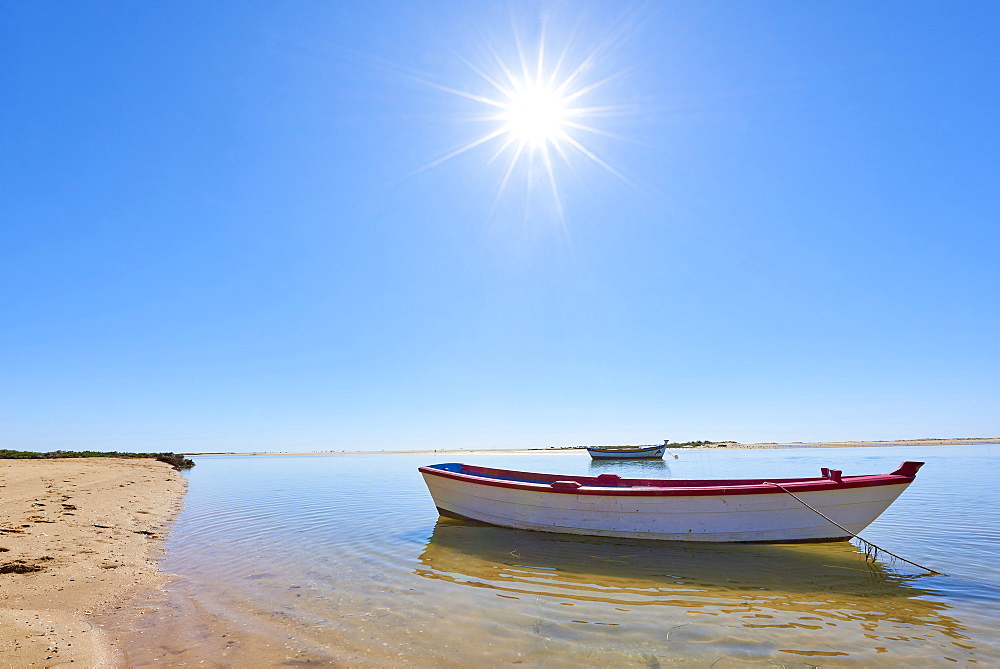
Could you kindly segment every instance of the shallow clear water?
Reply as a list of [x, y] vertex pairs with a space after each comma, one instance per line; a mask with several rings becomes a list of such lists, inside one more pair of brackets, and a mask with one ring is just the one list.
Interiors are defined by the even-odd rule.
[[[444, 666], [531, 664], [550, 666], [619, 666], [780, 664], [786, 666], [999, 664], [996, 620], [1000, 619], [1000, 495], [994, 473], [1000, 463], [1000, 446], [932, 447], [674, 451], [662, 462], [592, 463], [583, 451], [522, 453], [204, 457], [190, 473], [185, 505], [167, 544], [162, 568], [179, 576], [163, 596], [141, 604], [148, 610], [126, 651], [131, 663], [164, 665], [405, 664]], [[886, 473], [907, 459], [927, 462], [914, 484], [862, 536], [890, 551], [949, 575], [928, 575], [905, 563], [866, 562], [864, 552], [851, 544], [747, 545], [683, 544], [549, 535], [439, 519], [416, 467], [446, 461], [566, 474], [616, 472], [637, 477], [712, 478], [809, 476], [829, 465], [850, 474]]]

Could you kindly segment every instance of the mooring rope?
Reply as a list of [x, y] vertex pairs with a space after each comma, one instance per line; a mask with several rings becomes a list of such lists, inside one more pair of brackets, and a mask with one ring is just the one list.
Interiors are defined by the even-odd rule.
[[882, 552], [902, 561], [911, 564], [932, 574], [941, 575], [947, 575], [943, 573], [924, 566], [902, 557], [880, 547], [848, 529], [827, 516], [817, 509], [806, 502], [783, 486], [777, 483], [764, 481], [764, 485], [772, 485], [777, 487], [826, 520], [847, 533], [853, 538], [857, 539], [863, 543], [865, 547], [866, 557], [872, 560], [876, 559], [878, 552]]

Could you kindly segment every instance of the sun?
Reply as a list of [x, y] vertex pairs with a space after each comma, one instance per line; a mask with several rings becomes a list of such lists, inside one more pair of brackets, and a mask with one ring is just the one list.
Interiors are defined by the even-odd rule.
[[424, 81], [427, 85], [472, 102], [478, 111], [466, 119], [484, 124], [485, 130], [458, 148], [432, 161], [417, 171], [428, 169], [474, 149], [493, 147], [486, 162], [503, 166], [496, 193], [497, 202], [515, 181], [524, 183], [531, 192], [548, 191], [559, 217], [563, 218], [563, 206], [557, 175], [562, 167], [577, 168], [581, 161], [596, 165], [628, 183], [633, 184], [598, 154], [591, 144], [596, 136], [622, 139], [598, 127], [600, 119], [627, 114], [626, 108], [601, 99], [604, 89], [622, 73], [599, 76], [611, 40], [606, 40], [574, 61], [570, 53], [580, 51], [570, 39], [556, 51], [543, 28], [532, 44], [514, 31], [514, 47], [505, 50], [487, 44], [484, 57], [477, 62], [459, 57], [477, 77], [467, 89]]
[[557, 91], [536, 82], [529, 82], [524, 86], [512, 90], [504, 112], [498, 114], [498, 119], [506, 123], [504, 130], [518, 141], [537, 149], [556, 143], [564, 138], [569, 117], [568, 102]]

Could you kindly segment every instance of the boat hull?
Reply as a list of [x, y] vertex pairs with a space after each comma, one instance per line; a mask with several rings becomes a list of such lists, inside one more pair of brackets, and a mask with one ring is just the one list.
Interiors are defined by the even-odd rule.
[[638, 449], [610, 449], [588, 448], [588, 452], [593, 459], [662, 459], [667, 446], [655, 446], [650, 448]]
[[[535, 489], [494, 484], [484, 484], [434, 472], [432, 468], [420, 468], [437, 509], [442, 515], [519, 529], [583, 535], [680, 541], [721, 542], [805, 542], [845, 540], [860, 532], [878, 517], [912, 482], [912, 477], [896, 477], [898, 481], [859, 487], [832, 484], [817, 490], [798, 491], [793, 496], [778, 489], [754, 493], [743, 490], [736, 494], [712, 494], [701, 489], [692, 493], [608, 490], [606, 494], [595, 488], [583, 492], [567, 490], [554, 491], [541, 484]], [[840, 527], [823, 518], [817, 511], [835, 521]]]

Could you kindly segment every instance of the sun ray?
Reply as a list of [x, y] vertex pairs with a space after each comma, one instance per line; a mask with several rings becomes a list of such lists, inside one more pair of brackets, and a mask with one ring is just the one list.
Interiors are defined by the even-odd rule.
[[501, 85], [498, 85], [498, 90], [503, 93], [509, 90], [509, 86], [515, 85], [517, 80], [516, 75], [514, 75], [508, 64], [504, 61], [491, 45], [488, 50], [493, 58], [495, 64], [506, 77], [508, 81], [508, 87], [506, 88]]
[[602, 105], [604, 106], [584, 107], [576, 107], [568, 111], [568, 116], [601, 117], [606, 118], [635, 115], [636, 111], [633, 106], [619, 105]]
[[564, 139], [568, 144], [618, 178], [632, 186], [638, 188], [634, 183], [614, 168], [569, 135], [565, 135]]
[[497, 198], [499, 198], [503, 193], [509, 181], [510, 177], [513, 172], [524, 149], [523, 143], [520, 143], [512, 156], [497, 190]]
[[496, 107], [503, 107], [506, 103], [488, 98], [484, 96], [471, 93], [417, 78], [415, 81], [433, 88], [465, 98], [474, 101], [479, 102]]
[[546, 84], [549, 87], [554, 87], [558, 79], [559, 73], [563, 70], [564, 64], [568, 55], [570, 43], [568, 40], [564, 45], [554, 66], [549, 74]]
[[556, 181], [549, 151], [546, 147], [543, 151], [543, 160], [549, 179], [549, 183], [552, 190], [554, 202], [557, 211], [558, 217], [560, 221], [564, 220], [564, 216], [561, 198]]
[[468, 151], [489, 141], [503, 134], [507, 130], [500, 128], [484, 135], [453, 151], [435, 160], [412, 172], [406, 176], [412, 176], [428, 169], [435, 167], [448, 160]]
[[[503, 85], [487, 73], [485, 71], [466, 59], [459, 57], [459, 60], [468, 67], [485, 81], [495, 88], [498, 93], [505, 94], [506, 90]], [[497, 55], [493, 52], [493, 56], [498, 59], [497, 62], [500, 63]]]
[[487, 161], [487, 165], [493, 162], [498, 158], [505, 153], [510, 146], [519, 140], [511, 134], [507, 132], [508, 136], [501, 145]]
[[572, 92], [565, 95], [566, 102], [571, 102], [586, 95], [612, 81], [624, 75], [627, 71], [623, 71], [610, 75], [599, 81], [581, 87]]
[[601, 136], [626, 142], [631, 142], [629, 138], [593, 127], [568, 121], [565, 125], [573, 128]]

